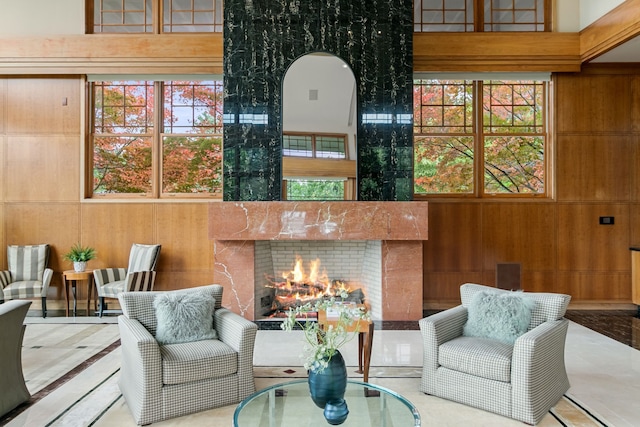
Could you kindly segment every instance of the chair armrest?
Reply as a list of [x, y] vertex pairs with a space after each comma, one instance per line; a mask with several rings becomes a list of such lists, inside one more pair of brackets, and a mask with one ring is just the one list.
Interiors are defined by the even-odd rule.
[[464, 306], [460, 305], [419, 320], [419, 325], [423, 340], [423, 368], [421, 385], [420, 390], [425, 393], [434, 394], [436, 389], [436, 371], [438, 367], [439, 346], [444, 343], [462, 335], [463, 327], [467, 319], [467, 310]]
[[[0, 271], [0, 289], [3, 289], [11, 283], [11, 275], [10, 271], [6, 270], [4, 271]], [[0, 298], [1, 301], [4, 298]]]
[[108, 283], [125, 279], [126, 275], [126, 268], [105, 268], [103, 269], [97, 269], [93, 271], [94, 279], [96, 287], [100, 287]]
[[231, 347], [238, 352], [239, 397], [243, 399], [255, 391], [255, 384], [253, 374], [253, 357], [255, 341], [257, 330], [256, 324], [225, 308], [220, 308], [215, 310], [214, 315], [214, 326], [220, 340]]
[[43, 275], [42, 288], [42, 292], [41, 296], [46, 298], [50, 284], [53, 274], [53, 270], [50, 268], [45, 268]]
[[155, 282], [156, 272], [154, 271], [139, 271], [135, 272], [132, 272], [126, 275], [125, 291], [131, 292], [132, 291], [152, 291]]
[[129, 405], [134, 405], [130, 408], [138, 422], [145, 417], [144, 413], [150, 407], [155, 407], [159, 412], [161, 408], [162, 370], [161, 352], [159, 346], [152, 334], [137, 320], [120, 315], [118, 321], [121, 344], [121, 365], [119, 387]]
[[565, 366], [565, 343], [569, 321], [564, 319], [544, 322], [521, 336], [515, 341], [512, 359], [512, 368], [511, 381], [513, 393], [513, 402], [525, 402], [534, 409], [526, 409], [535, 413], [535, 406], [540, 406], [547, 409], [556, 402], [569, 387], [569, 383]]
[[425, 340], [431, 341], [437, 346], [462, 335], [463, 327], [467, 320], [467, 309], [460, 305], [444, 311], [440, 312], [419, 320], [419, 324], [422, 335]]

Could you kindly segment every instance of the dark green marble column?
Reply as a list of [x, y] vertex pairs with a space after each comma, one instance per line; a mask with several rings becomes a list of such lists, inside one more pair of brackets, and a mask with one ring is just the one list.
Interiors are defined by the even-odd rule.
[[341, 58], [353, 69], [357, 84], [358, 199], [363, 201], [412, 200], [413, 184], [412, 85], [412, 58], [413, 14], [412, 1], [394, 0], [369, 0], [365, 1], [339, 0], [316, 1], [308, 0], [225, 0], [224, 5], [224, 111], [225, 115], [224, 138], [224, 201], [281, 200], [282, 80], [289, 65], [302, 55], [312, 52], [328, 52]]

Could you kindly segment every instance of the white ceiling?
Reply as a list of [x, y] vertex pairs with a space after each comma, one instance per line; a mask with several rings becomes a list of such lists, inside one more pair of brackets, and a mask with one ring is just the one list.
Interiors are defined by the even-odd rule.
[[617, 63], [632, 62], [636, 63], [640, 62], [640, 37], [636, 37], [621, 45], [590, 61], [594, 63]]

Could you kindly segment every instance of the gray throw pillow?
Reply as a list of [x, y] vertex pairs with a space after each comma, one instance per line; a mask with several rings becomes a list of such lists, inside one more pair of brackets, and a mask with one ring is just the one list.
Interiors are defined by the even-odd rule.
[[213, 318], [215, 303], [215, 298], [203, 293], [191, 292], [168, 292], [155, 297], [154, 304], [157, 319], [156, 340], [161, 344], [172, 344], [211, 339], [217, 339], [217, 334], [213, 327]]
[[482, 291], [474, 295], [468, 307], [468, 319], [463, 328], [463, 335], [468, 336], [494, 339], [509, 344], [513, 344], [519, 336], [527, 332], [531, 319], [531, 314], [536, 305], [534, 300], [525, 296], [520, 292], [511, 292], [501, 293]]

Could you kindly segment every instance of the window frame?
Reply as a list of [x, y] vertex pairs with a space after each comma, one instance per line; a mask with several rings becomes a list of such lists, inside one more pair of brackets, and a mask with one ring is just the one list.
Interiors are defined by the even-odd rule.
[[[133, 35], [150, 34], [201, 34], [222, 33], [223, 29], [223, 1], [219, 0], [212, 0], [213, 12], [212, 24], [173, 24], [171, 11], [168, 12], [171, 18], [165, 23], [165, 15], [166, 9], [164, 4], [165, 0], [142, 0], [145, 4], [146, 10], [146, 2], [149, 1], [150, 13], [150, 18], [151, 22], [147, 22], [145, 17], [145, 24], [133, 24], [142, 27], [151, 26], [151, 30], [141, 32], [119, 31], [96, 31], [97, 27], [102, 28], [105, 24], [96, 24], [95, 19], [95, 13], [103, 13], [96, 7], [96, 3], [101, 0], [85, 0], [85, 34], [129, 34]], [[188, 27], [193, 25], [193, 31], [165, 31], [165, 27], [172, 27], [177, 26]], [[192, 9], [178, 10], [182, 12], [190, 12], [196, 14], [197, 10], [193, 9], [195, 0], [191, 0]], [[213, 31], [198, 31], [206, 25], [213, 27]], [[126, 16], [123, 13], [123, 21]], [[196, 20], [195, 16], [192, 21]], [[108, 27], [113, 25], [105, 25]]]
[[[505, 136], [505, 133], [485, 133], [483, 119], [483, 79], [471, 80], [473, 88], [473, 97], [472, 104], [474, 121], [473, 126], [473, 133], [469, 134], [457, 133], [422, 133], [414, 132], [414, 151], [417, 145], [415, 139], [423, 137], [472, 136], [474, 149], [473, 166], [473, 191], [465, 193], [418, 193], [414, 191], [414, 200], [424, 200], [437, 198], [448, 199], [456, 198], [467, 200], [479, 199], [508, 200], [516, 199], [520, 201], [546, 199], [553, 199], [554, 195], [553, 178], [553, 150], [551, 100], [553, 90], [552, 81], [543, 81], [542, 85], [544, 92], [543, 96], [542, 117], [544, 130], [541, 134], [525, 133], [510, 133], [506, 136], [524, 136], [541, 135], [544, 139], [543, 167], [544, 171], [544, 191], [536, 193], [491, 193], [486, 191], [485, 176], [485, 147], [484, 142], [487, 137], [498, 137]], [[421, 80], [438, 80], [435, 76], [431, 78], [414, 78], [414, 85]], [[441, 78], [440, 80], [453, 81], [456, 79]], [[514, 77], [511, 81], [518, 81]]]
[[[288, 155], [284, 153], [284, 140], [283, 143], [283, 157], [302, 158], [309, 158], [327, 160], [349, 160], [348, 141], [348, 135], [340, 133], [307, 132], [283, 131], [283, 138], [290, 136], [294, 136], [311, 137], [311, 151], [310, 149], [311, 156], [302, 156]], [[337, 139], [341, 137], [344, 148], [344, 157], [334, 157], [318, 156], [317, 143], [318, 138], [322, 138], [324, 137], [335, 138]]]
[[[501, 11], [510, 10], [514, 11], [523, 10], [533, 10], [528, 8], [517, 9], [514, 2], [510, 8], [504, 8], [494, 7], [493, 0], [463, 0], [464, 5], [455, 9], [447, 9], [445, 3], [441, 3], [441, 7], [430, 7], [423, 5], [422, 0], [414, 1], [413, 31], [418, 33], [439, 32], [501, 32], [498, 30], [485, 28], [500, 25], [518, 26], [531, 25], [535, 27], [542, 25], [542, 29], [528, 30], [515, 28], [501, 31], [506, 32], [524, 31], [529, 32], [552, 32], [553, 0], [541, 0], [543, 9], [542, 14], [542, 18], [543, 22], [536, 21], [527, 24], [512, 22], [495, 23], [492, 19], [485, 19], [485, 8], [489, 9], [490, 13], [496, 10]], [[426, 21], [424, 13], [434, 13], [433, 17], [437, 16], [437, 11], [441, 11], [441, 22], [433, 22], [434, 27], [430, 30], [429, 27], [432, 23]], [[453, 21], [447, 22], [446, 17], [448, 12], [454, 15], [463, 14], [463, 21]], [[464, 30], [448, 30], [445, 26], [451, 26], [464, 27]], [[537, 5], [532, 9], [537, 11]], [[468, 20], [471, 18], [472, 22]]]
[[[219, 133], [206, 134], [185, 132], [173, 133], [164, 132], [164, 121], [165, 107], [164, 103], [165, 93], [165, 82], [170, 81], [166, 79], [159, 80], [139, 78], [135, 80], [125, 77], [120, 80], [115, 80], [116, 76], [111, 76], [115, 79], [102, 81], [142, 81], [151, 82], [154, 94], [153, 105], [153, 118], [150, 135], [151, 141], [151, 187], [149, 192], [133, 193], [94, 193], [94, 167], [95, 141], [96, 136], [95, 127], [95, 112], [94, 81], [87, 81], [86, 86], [87, 107], [86, 112], [87, 127], [86, 138], [86, 144], [84, 192], [84, 199], [103, 200], [113, 200], [140, 199], [154, 201], [166, 199], [215, 200], [223, 200], [223, 186], [222, 182], [223, 164], [221, 158], [219, 171], [220, 179], [219, 190], [213, 192], [183, 193], [167, 192], [163, 191], [163, 158], [165, 137], [174, 136], [178, 137], [185, 136], [194, 137], [201, 136], [220, 138], [220, 152], [222, 152], [224, 142], [221, 122]], [[221, 80], [213, 79], [203, 79], [197, 76], [181, 76], [172, 81], [187, 81], [195, 82], [212, 81], [221, 82]], [[119, 134], [108, 134], [114, 136]]]

